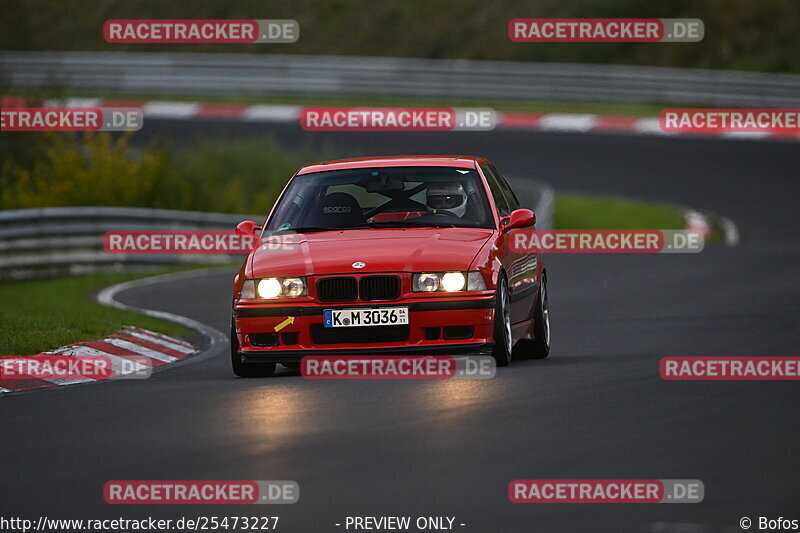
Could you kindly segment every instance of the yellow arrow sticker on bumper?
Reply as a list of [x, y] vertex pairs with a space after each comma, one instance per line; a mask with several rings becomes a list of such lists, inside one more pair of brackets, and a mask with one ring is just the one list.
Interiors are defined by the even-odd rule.
[[295, 317], [291, 316], [293, 317], [288, 317], [283, 321], [277, 325], [275, 326], [274, 331], [278, 332], [287, 326], [294, 323]]

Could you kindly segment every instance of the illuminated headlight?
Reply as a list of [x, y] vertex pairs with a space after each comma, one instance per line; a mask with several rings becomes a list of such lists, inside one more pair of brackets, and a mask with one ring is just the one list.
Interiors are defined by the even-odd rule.
[[476, 271], [468, 272], [457, 272], [423, 273], [414, 274], [412, 282], [412, 287], [414, 292], [446, 292], [477, 291], [486, 290], [486, 285], [481, 273]]
[[305, 282], [305, 278], [291, 277], [285, 278], [268, 278], [252, 280], [245, 280], [239, 295], [239, 299], [272, 299], [284, 297], [290, 298], [304, 296], [307, 294]]
[[464, 290], [466, 283], [466, 278], [462, 272], [446, 272], [441, 279], [443, 291], [454, 292]]
[[282, 291], [281, 284], [279, 280], [275, 278], [268, 278], [266, 279], [262, 279], [257, 282], [257, 294], [259, 298], [269, 299], [276, 298], [281, 295]]

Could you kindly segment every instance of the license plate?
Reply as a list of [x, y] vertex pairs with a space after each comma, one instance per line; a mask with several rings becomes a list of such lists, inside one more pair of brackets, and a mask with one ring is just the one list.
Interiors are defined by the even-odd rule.
[[394, 307], [392, 308], [339, 309], [328, 309], [324, 310], [324, 327], [356, 327], [371, 326], [394, 325], [408, 325], [408, 307]]

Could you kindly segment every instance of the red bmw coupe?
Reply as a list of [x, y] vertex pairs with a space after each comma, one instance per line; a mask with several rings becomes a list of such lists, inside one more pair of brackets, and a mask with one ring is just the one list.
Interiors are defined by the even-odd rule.
[[500, 367], [509, 364], [513, 356], [543, 358], [549, 354], [550, 335], [546, 269], [537, 254], [512, 252], [510, 230], [534, 227], [535, 213], [523, 208], [501, 173], [485, 158], [466, 156], [397, 156], [328, 161], [303, 167], [290, 180], [261, 228], [251, 221], [241, 222], [236, 231], [257, 237], [258, 246], [251, 252], [235, 278], [231, 331], [232, 371], [242, 377], [273, 376], [277, 362], [292, 367], [305, 355], [427, 355], [492, 354]]

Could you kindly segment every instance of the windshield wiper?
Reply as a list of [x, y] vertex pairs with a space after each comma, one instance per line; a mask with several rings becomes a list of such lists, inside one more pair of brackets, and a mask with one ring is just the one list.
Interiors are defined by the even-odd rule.
[[377, 222], [369, 223], [369, 227], [388, 227], [393, 228], [416, 227], [474, 227], [472, 226], [459, 226], [454, 223], [425, 223], [423, 222], [417, 223], [405, 221], [394, 221], [392, 222], [388, 221], [386, 222]]
[[469, 225], [458, 225], [454, 223], [416, 223], [404, 221], [388, 221], [384, 222], [375, 222], [360, 224], [344, 227], [310, 226], [295, 228], [288, 228], [284, 230], [279, 230], [274, 233], [284, 232], [305, 233], [333, 231], [341, 231], [358, 229], [381, 228], [420, 228], [424, 227], [437, 228], [478, 227]]
[[281, 231], [301, 233], [319, 232], [326, 231], [337, 231], [349, 228], [334, 227], [318, 226], [308, 226], [304, 227], [292, 228], [287, 228], [283, 230], [278, 230]]
[[356, 225], [341, 227], [315, 226], [309, 226], [294, 228], [288, 228], [280, 231], [292, 232], [301, 233], [322, 232], [327, 231], [342, 231], [356, 229], [367, 229], [372, 226], [365, 224], [358, 224]]

